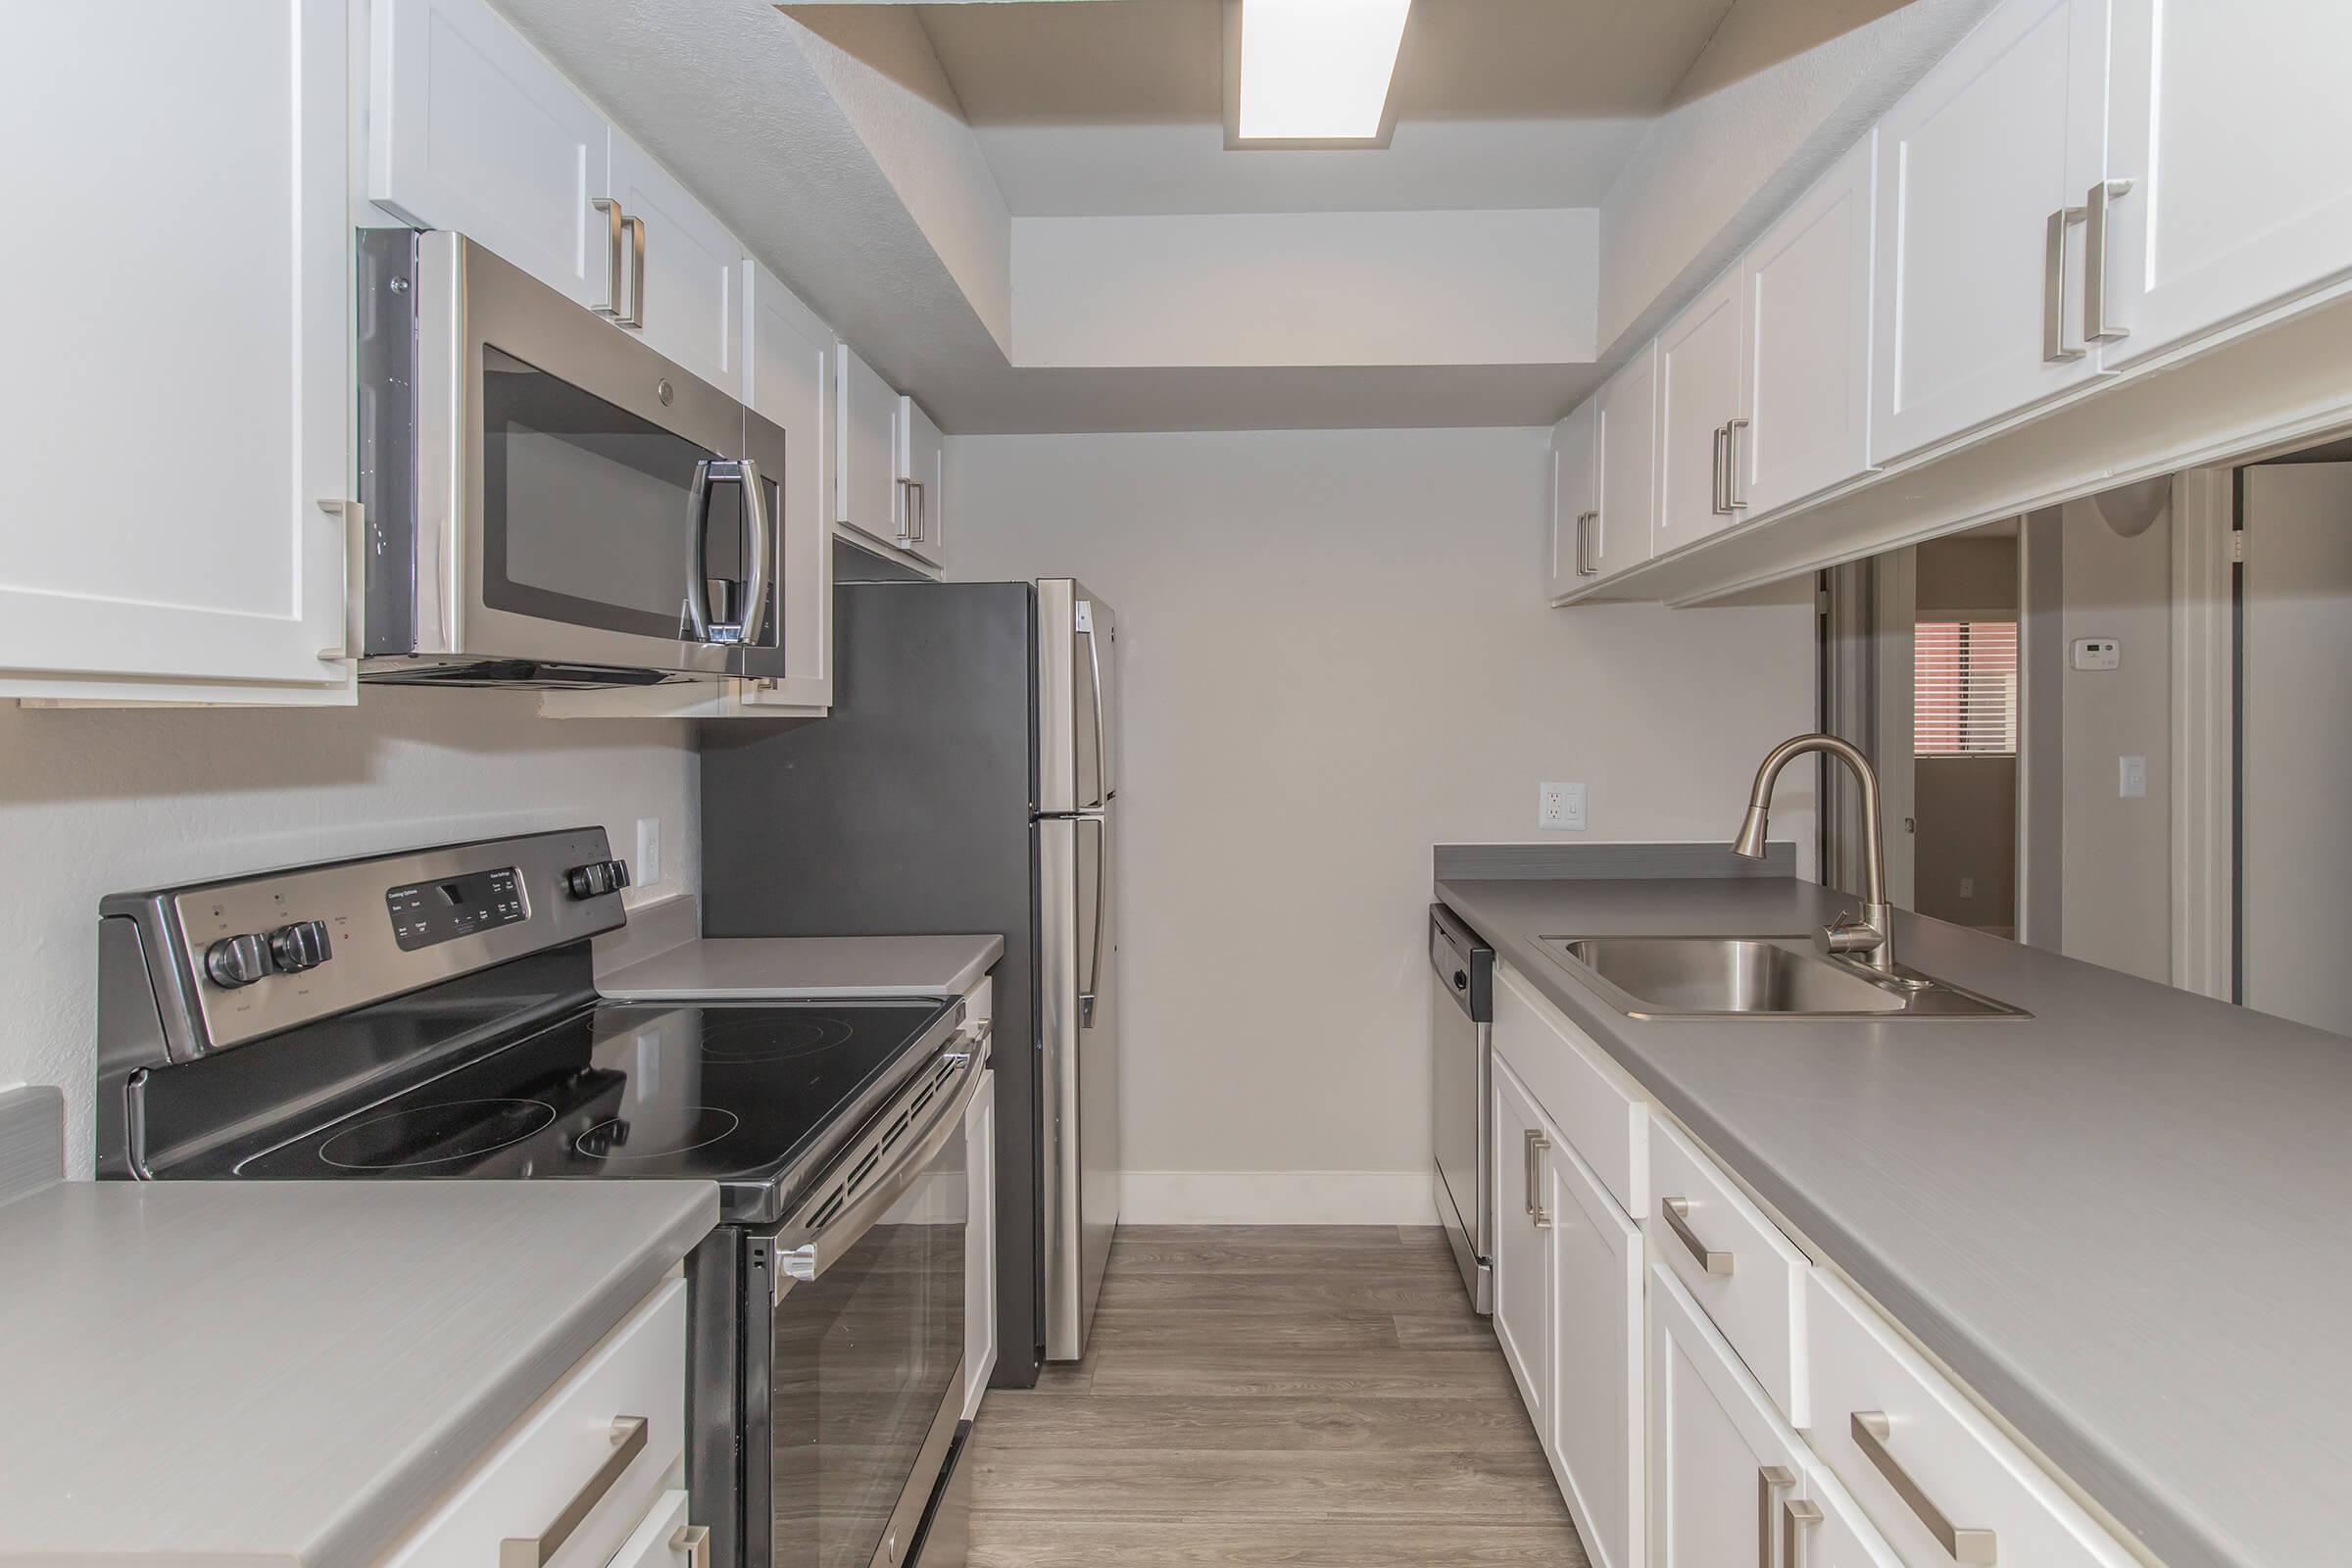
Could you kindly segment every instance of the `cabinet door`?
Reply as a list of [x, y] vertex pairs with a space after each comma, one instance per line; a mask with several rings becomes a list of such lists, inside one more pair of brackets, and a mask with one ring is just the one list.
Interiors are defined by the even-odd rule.
[[2343, 88], [2342, 64], [2352, 53], [2352, 7], [2339, 4], [2217, 4], [2210, 0], [2115, 0], [2108, 174], [2132, 186], [2112, 197], [2103, 315], [2130, 334], [2105, 346], [2105, 365], [2128, 363], [2341, 278], [2352, 267], [2352, 102]]
[[1743, 347], [1741, 416], [1748, 421], [1733, 445], [1735, 495], [1745, 504], [1744, 515], [1762, 515], [1814, 495], [1867, 470], [1870, 368], [1871, 282], [1876, 133], [1872, 132], [1762, 237], [1740, 264]]
[[373, 0], [368, 194], [374, 203], [416, 226], [459, 230], [584, 306], [612, 306], [609, 223], [591, 202], [608, 191], [608, 127], [603, 116], [481, 0]]
[[1643, 1349], [1642, 1238], [1598, 1178], [1572, 1148], [1563, 1148], [1552, 1155], [1559, 1200], [1553, 1217], [1553, 1336], [1554, 1445], [1565, 1491], [1593, 1568], [1642, 1568], [1643, 1561]]
[[1552, 1220], [1551, 1140], [1540, 1109], [1517, 1077], [1498, 1061], [1493, 1076], [1492, 1141], [1497, 1188], [1494, 1212], [1494, 1331], [1538, 1431], [1549, 1451], [1552, 1402], [1549, 1357]]
[[348, 408], [352, 299], [347, 151], [348, 63], [344, 0], [277, 0], [272, 5], [160, 7], [127, 18], [113, 7], [78, 5], [14, 7], [0, 65], [0, 132], [18, 150], [9, 185], [12, 374], [0, 379], [9, 517], [0, 541], [0, 696], [119, 701], [349, 702], [342, 501], [353, 493]]
[[965, 1363], [967, 1383], [964, 1417], [969, 1420], [979, 1409], [997, 1355], [995, 1206], [996, 1208], [994, 1071], [987, 1072], [966, 1113], [965, 1135], [970, 1170], [966, 1263], [967, 1268]]
[[740, 384], [740, 294], [744, 255], [740, 243], [679, 182], [617, 130], [611, 138], [611, 196], [625, 217], [643, 221], [641, 268], [632, 254], [630, 314], [648, 344], [691, 372], [730, 392]]
[[1804, 1499], [1785, 1500], [1779, 1528], [1782, 1534], [1782, 1568], [1903, 1568], [1899, 1558], [1838, 1481], [1826, 1468], [1815, 1462], [1807, 1478]]
[[1881, 122], [1871, 436], [1874, 461], [1884, 464], [2073, 388], [2098, 372], [2100, 359], [2080, 335], [2081, 228], [2061, 220], [2055, 256], [2049, 248], [2053, 218], [2079, 214], [2083, 193], [2103, 168], [2106, 0], [2006, 0]]
[[1772, 1540], [1789, 1500], [1802, 1497], [1807, 1479], [1801, 1443], [1782, 1423], [1750, 1377], [1671, 1273], [1653, 1264], [1648, 1273], [1649, 1371], [1649, 1568], [1738, 1568], [1778, 1562]]
[[754, 707], [826, 708], [832, 696], [832, 521], [829, 373], [834, 337], [807, 307], [756, 261], [743, 263], [743, 399], [756, 413], [785, 428], [787, 449], [782, 534], [786, 676], [771, 683], [750, 683], [745, 700]]
[[1593, 572], [1589, 532], [1597, 511], [1595, 492], [1598, 473], [1598, 395], [1554, 425], [1551, 438], [1552, 491], [1545, 545], [1547, 596], [1555, 601], [1576, 589]]
[[1722, 528], [1738, 519], [1737, 500], [1728, 483], [1727, 450], [1739, 434], [1741, 348], [1739, 270], [1736, 267], [1711, 286], [1661, 334], [1657, 348], [1659, 474], [1653, 555], [1662, 555]]
[[1605, 383], [1597, 397], [1599, 474], [1597, 487], [1598, 513], [1592, 525], [1592, 561], [1595, 577], [1607, 577], [1650, 559], [1656, 493], [1656, 347], [1647, 344]]
[[688, 1520], [690, 1500], [687, 1491], [673, 1490], [662, 1493], [606, 1568], [692, 1568], [701, 1560], [695, 1549], [697, 1538]]
[[897, 536], [895, 494], [895, 430], [898, 397], [888, 384], [845, 344], [835, 344], [837, 520], [876, 540], [895, 543]]
[[894, 521], [900, 546], [935, 565], [945, 567], [947, 498], [944, 483], [944, 441], [937, 425], [910, 397], [900, 397], [894, 424]]

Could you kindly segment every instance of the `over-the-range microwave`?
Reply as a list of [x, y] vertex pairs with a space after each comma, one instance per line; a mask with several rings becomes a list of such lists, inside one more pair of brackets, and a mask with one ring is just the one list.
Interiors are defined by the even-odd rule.
[[784, 674], [779, 535], [786, 432], [649, 347], [618, 320], [584, 307], [455, 232], [368, 229], [359, 234], [358, 406], [366, 580], [363, 679], [466, 685], [608, 686]]

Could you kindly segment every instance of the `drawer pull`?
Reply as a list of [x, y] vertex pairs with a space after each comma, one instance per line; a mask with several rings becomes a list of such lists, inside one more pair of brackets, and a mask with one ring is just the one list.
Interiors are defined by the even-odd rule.
[[1888, 1416], [1884, 1411], [1856, 1411], [1851, 1414], [1851, 1439], [1907, 1506], [1955, 1562], [1981, 1568], [1996, 1563], [1995, 1532], [1985, 1529], [1954, 1527], [1898, 1462], [1888, 1448], [1891, 1428]]
[[1683, 1198], [1667, 1197], [1660, 1200], [1661, 1214], [1669, 1227], [1706, 1273], [1711, 1275], [1728, 1276], [1734, 1272], [1734, 1254], [1729, 1251], [1711, 1250], [1704, 1246], [1688, 1223], [1689, 1200]]
[[1772, 1535], [1774, 1508], [1780, 1493], [1795, 1486], [1797, 1478], [1792, 1470], [1785, 1466], [1770, 1465], [1761, 1467], [1758, 1472], [1758, 1568], [1774, 1568], [1772, 1553]]
[[669, 1539], [669, 1550], [687, 1557], [690, 1568], [710, 1568], [710, 1527], [699, 1525], [680, 1526]]
[[612, 1450], [595, 1473], [540, 1536], [533, 1538], [507, 1538], [500, 1544], [499, 1568], [541, 1568], [558, 1553], [571, 1534], [606, 1495], [647, 1445], [649, 1423], [645, 1416], [620, 1416], [612, 1420], [610, 1436]]
[[1549, 1142], [1540, 1130], [1531, 1128], [1524, 1131], [1524, 1171], [1525, 1212], [1537, 1230], [1551, 1228], [1551, 1217], [1539, 1199], [1542, 1175], [1542, 1154], [1550, 1148]]
[[1782, 1568], [1802, 1568], [1805, 1533], [1823, 1519], [1823, 1512], [1817, 1504], [1805, 1498], [1792, 1498], [1784, 1504], [1782, 1524]]

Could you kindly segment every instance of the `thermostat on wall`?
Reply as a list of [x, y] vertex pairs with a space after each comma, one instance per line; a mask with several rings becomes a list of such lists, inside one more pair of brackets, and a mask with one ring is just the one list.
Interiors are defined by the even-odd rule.
[[2121, 665], [2120, 642], [2114, 639], [2102, 638], [2076, 639], [2072, 644], [2072, 664], [2075, 669], [2089, 671], [2118, 669]]

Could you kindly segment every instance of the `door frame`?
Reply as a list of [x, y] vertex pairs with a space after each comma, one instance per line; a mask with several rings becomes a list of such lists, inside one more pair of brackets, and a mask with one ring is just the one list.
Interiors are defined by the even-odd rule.
[[1874, 646], [1878, 662], [1872, 758], [1880, 777], [1883, 816], [1881, 827], [1888, 903], [1905, 909], [1916, 909], [1915, 633], [1917, 614], [1917, 554], [1909, 547], [1878, 557], [1874, 564]]
[[2238, 660], [2237, 471], [2232, 468], [2183, 469], [2173, 478], [2172, 713], [2172, 985], [2225, 1002], [2237, 1000], [2236, 930], [2236, 771], [2240, 742], [2236, 721]]

